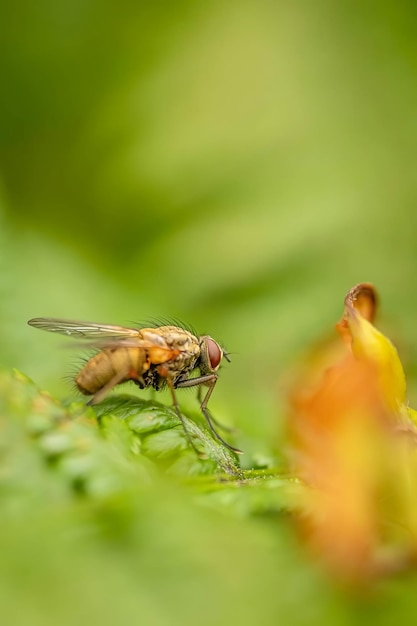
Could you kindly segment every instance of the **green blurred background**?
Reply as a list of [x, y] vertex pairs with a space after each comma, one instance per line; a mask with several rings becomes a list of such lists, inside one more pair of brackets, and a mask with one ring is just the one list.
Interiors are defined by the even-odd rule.
[[[156, 317], [177, 317], [224, 343], [233, 359], [224, 367], [211, 406], [216, 415], [240, 428], [238, 443], [252, 457], [270, 454], [280, 428], [280, 380], [297, 357], [316, 338], [327, 332], [341, 315], [344, 293], [357, 282], [372, 281], [382, 298], [382, 326], [398, 344], [408, 374], [411, 403], [417, 406], [417, 286], [414, 282], [417, 222], [417, 87], [416, 6], [414, 2], [276, 2], [265, 0], [119, 2], [86, 0], [23, 2], [1, 3], [0, 72], [2, 87], [0, 110], [0, 366], [17, 367], [61, 398], [72, 393], [63, 378], [73, 366], [73, 354], [60, 348], [64, 342], [25, 326], [30, 317], [51, 316], [124, 324]], [[182, 394], [180, 402], [193, 403], [190, 394]], [[295, 598], [306, 589], [293, 586]]]

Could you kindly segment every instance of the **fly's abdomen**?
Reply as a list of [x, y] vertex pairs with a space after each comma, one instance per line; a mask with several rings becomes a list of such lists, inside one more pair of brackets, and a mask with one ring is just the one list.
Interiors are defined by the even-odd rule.
[[139, 348], [115, 348], [113, 349], [103, 350], [91, 358], [75, 378], [75, 383], [80, 392], [86, 395], [93, 395], [99, 391], [114, 379], [116, 384], [129, 380], [141, 378], [143, 373], [146, 359], [146, 355], [145, 351]]

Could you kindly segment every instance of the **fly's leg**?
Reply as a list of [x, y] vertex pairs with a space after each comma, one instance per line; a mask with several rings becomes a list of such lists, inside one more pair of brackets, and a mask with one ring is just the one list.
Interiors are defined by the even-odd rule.
[[230, 450], [237, 454], [243, 454], [243, 451], [228, 444], [218, 433], [214, 427], [213, 423], [215, 422], [208, 409], [207, 404], [215, 385], [217, 381], [217, 377], [210, 385], [208, 390], [200, 406], [202, 412], [211, 430], [217, 439]]
[[145, 381], [144, 380], [142, 376], [141, 376], [136, 379], [132, 379], [132, 383], [133, 382], [141, 389], [145, 389], [146, 387]]
[[172, 381], [170, 377], [166, 377], [167, 384], [171, 392], [174, 407], [175, 411], [181, 422], [187, 441], [194, 450], [199, 458], [201, 455], [197, 449], [188, 431], [183, 417], [180, 411], [179, 405], [177, 399], [174, 386]]
[[128, 373], [128, 370], [122, 370], [113, 376], [100, 390], [96, 392], [93, 396], [87, 403], [89, 405], [94, 405], [99, 403], [106, 397], [113, 387], [122, 382], [126, 377]]
[[90, 405], [98, 404], [107, 396], [111, 389], [120, 383], [128, 380], [132, 380], [138, 384], [142, 389], [144, 382], [142, 375], [145, 361], [146, 361], [146, 353], [140, 350], [133, 360], [132, 355], [126, 350], [121, 351], [117, 350], [110, 350], [107, 352], [108, 364], [111, 368], [112, 377], [95, 393], [88, 403]]
[[188, 379], [180, 382], [175, 385], [179, 388], [182, 388], [196, 386], [204, 384], [209, 387], [205, 396], [201, 403], [200, 408], [213, 435], [227, 448], [237, 454], [241, 454], [244, 452], [227, 443], [219, 434], [216, 430], [214, 426], [215, 421], [212, 417], [207, 407], [208, 401], [212, 393], [218, 378], [217, 374], [209, 374], [207, 375]]
[[[210, 413], [210, 418], [213, 424], [214, 424], [219, 428], [224, 431], [232, 434], [236, 433], [236, 429], [225, 425], [220, 422]], [[202, 396], [201, 391], [202, 389], [201, 384], [198, 388], [197, 395], [198, 400], [201, 406], [202, 400]]]

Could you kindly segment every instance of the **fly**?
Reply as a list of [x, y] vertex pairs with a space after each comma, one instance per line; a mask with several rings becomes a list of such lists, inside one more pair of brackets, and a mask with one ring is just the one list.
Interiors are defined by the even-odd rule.
[[[189, 331], [177, 326], [171, 325], [137, 329], [119, 326], [50, 318], [35, 318], [28, 321], [29, 325], [46, 331], [65, 335], [84, 340], [99, 351], [91, 357], [75, 377], [75, 384], [81, 393], [92, 396], [88, 404], [96, 404], [102, 401], [114, 386], [131, 380], [142, 389], [151, 387], [158, 391], [167, 385], [171, 392], [174, 408], [181, 422], [188, 441], [195, 448], [187, 430], [177, 400], [176, 389], [190, 387], [199, 387], [199, 400], [202, 387], [208, 388], [199, 406], [212, 433], [226, 447], [236, 453], [242, 452], [227, 443], [214, 428], [214, 419], [208, 410], [207, 405], [218, 379], [218, 370], [223, 357], [230, 362], [227, 354], [214, 339], [207, 335], [197, 337]], [[199, 375], [192, 377], [193, 371], [198, 371]]]

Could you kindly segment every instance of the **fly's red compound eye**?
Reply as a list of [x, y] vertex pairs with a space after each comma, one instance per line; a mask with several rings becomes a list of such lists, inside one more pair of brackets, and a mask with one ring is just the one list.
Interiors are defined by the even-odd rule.
[[210, 365], [213, 370], [217, 369], [219, 365], [223, 355], [222, 351], [218, 344], [211, 338], [207, 338], [207, 349]]

